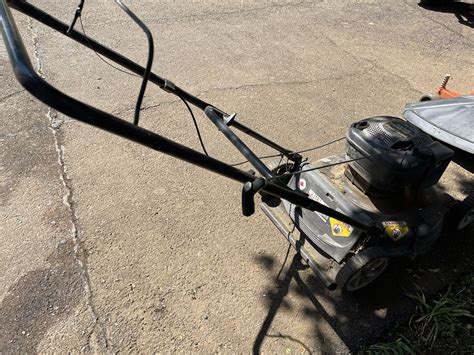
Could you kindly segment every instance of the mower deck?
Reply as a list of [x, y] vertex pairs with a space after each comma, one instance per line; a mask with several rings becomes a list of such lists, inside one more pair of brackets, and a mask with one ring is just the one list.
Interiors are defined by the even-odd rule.
[[[346, 164], [337, 164], [346, 160], [346, 156], [342, 154], [325, 158], [305, 167], [309, 168], [329, 166], [303, 174], [306, 183], [300, 184], [300, 176], [289, 182], [292, 189], [297, 182], [302, 191], [309, 192], [312, 197], [329, 204], [334, 208], [350, 215], [371, 222], [387, 223], [388, 232], [383, 243], [386, 255], [391, 257], [404, 256], [414, 256], [424, 253], [432, 247], [441, 233], [445, 216], [453, 201], [452, 197], [444, 193], [436, 186], [427, 189], [419, 196], [398, 196], [394, 198], [377, 198], [367, 196], [356, 187], [345, 173]], [[345, 254], [356, 252], [359, 239], [364, 235], [356, 229], [351, 230], [349, 235], [340, 235], [332, 230], [328, 219], [325, 223], [319, 213], [303, 210], [289, 214], [292, 210], [288, 202], [272, 198], [263, 198], [261, 205], [262, 210], [309, 266], [321, 279], [328, 288], [336, 288], [336, 276], [344, 264], [345, 256], [338, 253], [332, 255], [328, 245], [335, 243], [345, 243], [352, 246]], [[394, 228], [405, 230], [400, 236], [392, 234]], [[339, 251], [343, 248], [338, 246]]]

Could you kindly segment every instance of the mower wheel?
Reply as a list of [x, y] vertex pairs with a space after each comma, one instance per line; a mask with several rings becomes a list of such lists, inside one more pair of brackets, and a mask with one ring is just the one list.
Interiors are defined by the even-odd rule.
[[336, 282], [343, 292], [352, 292], [360, 289], [368, 285], [377, 279], [386, 269], [390, 262], [390, 258], [385, 253], [382, 248], [376, 247], [370, 247], [351, 257], [343, 266], [336, 276]]
[[440, 98], [440, 96], [436, 94], [425, 94], [418, 100], [421, 102], [429, 101], [434, 100], [439, 100]]
[[446, 222], [446, 229], [452, 231], [459, 231], [465, 228], [474, 221], [474, 192], [472, 192], [462, 201], [457, 203], [453, 206], [449, 212]]

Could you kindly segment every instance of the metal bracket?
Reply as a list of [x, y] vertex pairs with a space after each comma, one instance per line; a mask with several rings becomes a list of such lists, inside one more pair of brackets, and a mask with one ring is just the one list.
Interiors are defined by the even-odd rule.
[[237, 115], [237, 113], [233, 113], [229, 115], [225, 117], [224, 116], [224, 121], [227, 126], [231, 126], [233, 123], [233, 122]]

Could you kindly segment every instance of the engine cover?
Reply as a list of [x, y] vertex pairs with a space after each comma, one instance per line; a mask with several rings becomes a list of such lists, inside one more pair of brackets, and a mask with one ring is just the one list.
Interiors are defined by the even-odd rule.
[[454, 152], [450, 149], [436, 141], [412, 124], [397, 117], [381, 116], [362, 120], [351, 125], [347, 134], [347, 154], [350, 159], [359, 159], [348, 164], [346, 174], [358, 188], [367, 194], [382, 195], [387, 195], [400, 192], [408, 188], [412, 190], [421, 190], [436, 184], [450, 162]]

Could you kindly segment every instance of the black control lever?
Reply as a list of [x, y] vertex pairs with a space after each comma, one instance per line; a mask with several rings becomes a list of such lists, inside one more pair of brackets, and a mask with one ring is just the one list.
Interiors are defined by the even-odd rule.
[[244, 216], [249, 217], [255, 213], [255, 203], [254, 198], [256, 193], [266, 185], [266, 179], [260, 177], [251, 182], [246, 182], [243, 187], [242, 192], [242, 212]]

